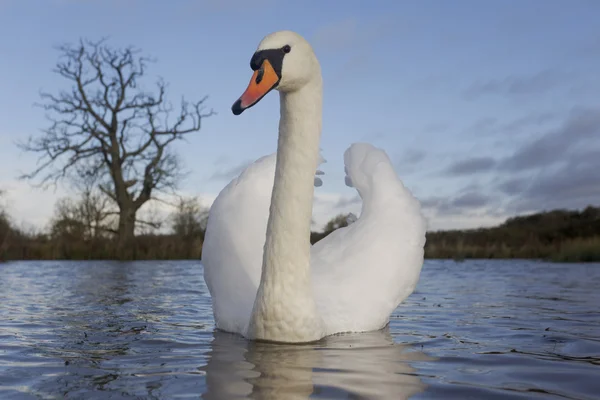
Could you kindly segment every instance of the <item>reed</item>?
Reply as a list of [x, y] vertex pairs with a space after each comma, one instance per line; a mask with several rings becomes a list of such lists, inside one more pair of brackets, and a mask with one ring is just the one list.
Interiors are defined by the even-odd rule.
[[557, 253], [551, 255], [551, 260], [557, 262], [600, 262], [600, 236], [590, 238], [569, 240], [563, 243]]
[[[464, 260], [469, 259], [542, 259], [560, 262], [600, 262], [600, 208], [589, 207], [581, 211], [556, 211], [512, 218], [497, 227], [463, 230], [428, 232], [425, 250], [425, 258]], [[118, 257], [115, 237], [100, 235], [92, 237], [81, 233], [74, 224], [58, 232], [54, 230], [47, 234], [24, 232], [12, 226], [8, 215], [0, 209], [0, 260], [31, 260], [38, 259], [55, 260], [62, 259], [71, 260], [114, 259]], [[134, 241], [133, 258], [139, 260], [172, 259], [201, 259], [204, 232], [199, 223], [176, 225], [182, 227], [191, 226], [195, 229], [175, 229], [169, 234], [146, 234], [137, 236]], [[320, 232], [311, 232], [311, 242], [316, 243], [333, 231], [347, 225], [347, 217], [338, 215]]]

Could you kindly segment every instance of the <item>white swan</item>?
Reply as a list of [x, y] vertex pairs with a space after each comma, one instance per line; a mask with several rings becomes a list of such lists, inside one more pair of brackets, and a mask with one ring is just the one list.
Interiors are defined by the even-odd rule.
[[222, 190], [211, 207], [203, 249], [204, 277], [212, 297], [214, 315], [217, 328], [253, 339], [280, 342], [310, 342], [335, 333], [372, 331], [385, 327], [393, 310], [415, 289], [422, 268], [426, 224], [417, 201], [399, 180], [386, 153], [367, 144], [353, 144], [344, 154], [347, 184], [355, 187], [363, 201], [361, 215], [352, 225], [334, 232], [311, 247], [309, 240], [316, 170], [321, 161], [319, 151], [322, 109], [322, 79], [319, 63], [309, 43], [295, 32], [280, 31], [264, 37], [250, 62], [254, 73], [247, 89], [231, 109], [237, 115], [255, 104], [273, 88], [279, 91], [281, 112], [277, 153], [258, 159]]

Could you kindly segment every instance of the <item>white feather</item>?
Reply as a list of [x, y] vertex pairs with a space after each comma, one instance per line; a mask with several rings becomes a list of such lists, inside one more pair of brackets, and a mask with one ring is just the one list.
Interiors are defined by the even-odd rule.
[[353, 217], [349, 226], [337, 230], [311, 247], [308, 240], [313, 185], [321, 186], [319, 165], [326, 161], [319, 153], [321, 121], [321, 81], [320, 68], [310, 46], [298, 35], [287, 30], [267, 36], [261, 43], [259, 49], [276, 48], [292, 43], [292, 50], [285, 60], [279, 90], [281, 94], [281, 120], [277, 153], [261, 158], [249, 166], [220, 192], [210, 210], [202, 257], [205, 279], [212, 297], [215, 320], [218, 328], [253, 338], [291, 342], [309, 341], [340, 332], [362, 332], [380, 329], [388, 323], [390, 314], [416, 287], [422, 266], [426, 224], [418, 202], [398, 178], [386, 153], [368, 144], [358, 143], [351, 145], [344, 154], [345, 183], [356, 189], [362, 200], [362, 208], [359, 218]]
[[[315, 298], [328, 334], [351, 331], [356, 332], [375, 330], [386, 325], [393, 310], [412, 293], [419, 279], [423, 259], [426, 225], [419, 203], [403, 185], [396, 175], [385, 152], [368, 144], [354, 144], [345, 152], [345, 165], [363, 201], [360, 216], [349, 226], [337, 230], [311, 247], [311, 267]], [[262, 259], [275, 167], [275, 153], [255, 161], [222, 191], [211, 207], [203, 250], [203, 260], [206, 281], [212, 295], [216, 322], [219, 329], [242, 334], [249, 321], [261, 274]]]

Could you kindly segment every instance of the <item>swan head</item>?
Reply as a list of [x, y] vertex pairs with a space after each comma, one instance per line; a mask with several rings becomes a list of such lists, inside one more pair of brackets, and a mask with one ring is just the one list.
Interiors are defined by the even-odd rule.
[[250, 66], [254, 72], [247, 88], [240, 98], [232, 105], [232, 111], [236, 116], [256, 104], [268, 93], [274, 89], [284, 93], [297, 91], [315, 79], [320, 78], [320, 66], [311, 45], [300, 35], [291, 31], [279, 31], [270, 34], [263, 38], [251, 59]]

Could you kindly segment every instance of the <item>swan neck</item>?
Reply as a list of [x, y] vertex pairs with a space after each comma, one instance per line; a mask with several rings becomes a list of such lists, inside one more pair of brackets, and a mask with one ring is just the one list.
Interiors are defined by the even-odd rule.
[[319, 339], [321, 334], [322, 324], [317, 312], [312, 289], [310, 263], [310, 232], [314, 191], [314, 178], [319, 159], [319, 146], [321, 130], [322, 104], [322, 86], [320, 79], [297, 91], [280, 94], [280, 118], [275, 175], [263, 257], [262, 274], [249, 328], [251, 336], [268, 340], [301, 342]]
[[280, 94], [280, 118], [275, 177], [268, 228], [268, 237], [264, 265], [266, 274], [283, 274], [287, 277], [297, 274], [308, 277], [310, 272], [310, 232], [314, 191], [314, 178], [319, 158], [319, 147], [321, 131], [322, 107], [321, 87], [320, 82], [304, 87], [298, 91]]

